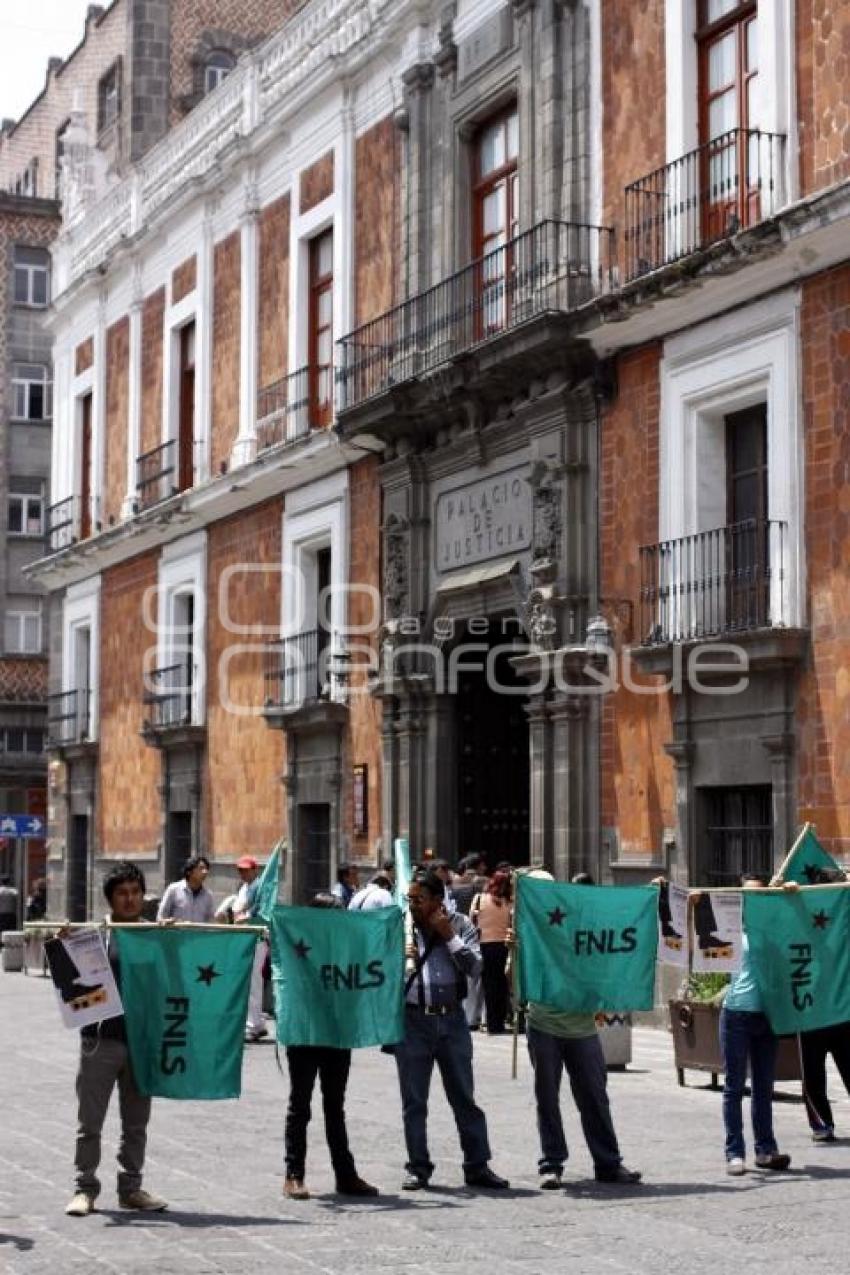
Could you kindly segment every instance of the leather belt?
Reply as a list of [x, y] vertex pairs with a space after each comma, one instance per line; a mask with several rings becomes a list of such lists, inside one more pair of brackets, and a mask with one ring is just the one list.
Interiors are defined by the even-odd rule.
[[422, 1006], [412, 1003], [406, 1002], [406, 1010], [423, 1014], [427, 1016], [445, 1016], [456, 1013], [460, 1010], [460, 1005], [444, 1006]]

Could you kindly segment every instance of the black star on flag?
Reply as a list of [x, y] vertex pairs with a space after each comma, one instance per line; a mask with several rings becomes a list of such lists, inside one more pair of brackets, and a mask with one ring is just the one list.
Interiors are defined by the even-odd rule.
[[557, 905], [548, 915], [549, 922], [550, 926], [560, 926], [566, 917], [566, 915]]
[[223, 976], [214, 969], [214, 963], [206, 966], [198, 966], [198, 977], [196, 981], [205, 983], [209, 987], [211, 986], [213, 979]]
[[311, 949], [309, 946], [307, 946], [303, 939], [299, 939], [297, 943], [293, 944], [293, 947], [297, 955], [302, 959], [306, 959], [307, 956]]
[[818, 866], [814, 864], [808, 864], [803, 867], [803, 872], [809, 884], [818, 884], [820, 879], [820, 870]]
[[813, 926], [821, 930], [825, 930], [830, 920], [831, 919], [827, 913], [822, 910], [812, 915]]

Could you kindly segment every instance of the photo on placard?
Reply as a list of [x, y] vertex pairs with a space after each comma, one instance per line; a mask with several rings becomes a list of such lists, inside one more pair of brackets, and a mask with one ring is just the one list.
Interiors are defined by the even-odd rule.
[[662, 963], [685, 968], [688, 962], [687, 931], [688, 889], [673, 883], [666, 883], [660, 887], [659, 900], [659, 933], [658, 960]]
[[123, 1009], [120, 996], [101, 933], [88, 930], [49, 940], [45, 943], [45, 955], [54, 985], [64, 1025], [70, 1028], [79, 1028], [122, 1015]]
[[693, 911], [693, 971], [698, 972], [733, 972], [741, 966], [742, 912], [740, 891], [717, 891], [713, 892], [703, 892], [694, 896]]

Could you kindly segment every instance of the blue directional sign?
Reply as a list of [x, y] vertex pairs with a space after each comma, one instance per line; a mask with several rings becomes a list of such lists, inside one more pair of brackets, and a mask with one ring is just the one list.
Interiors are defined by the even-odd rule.
[[4, 836], [20, 838], [42, 838], [45, 834], [45, 823], [43, 819], [37, 816], [27, 815], [0, 815], [0, 836]]

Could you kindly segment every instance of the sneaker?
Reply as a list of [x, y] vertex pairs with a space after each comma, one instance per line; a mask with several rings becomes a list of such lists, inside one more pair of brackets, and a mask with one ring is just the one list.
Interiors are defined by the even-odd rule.
[[69, 1203], [65, 1208], [65, 1213], [70, 1216], [79, 1217], [86, 1216], [95, 1211], [95, 1197], [83, 1191], [78, 1191], [73, 1197]]
[[746, 1172], [745, 1160], [741, 1157], [733, 1157], [727, 1160], [726, 1169], [727, 1176], [743, 1176]]
[[264, 1027], [259, 1028], [246, 1028], [244, 1038], [246, 1043], [255, 1043], [263, 1038], [268, 1036], [268, 1029]]
[[775, 1171], [785, 1171], [790, 1167], [791, 1159], [790, 1155], [775, 1152], [770, 1154], [756, 1155], [755, 1160], [756, 1167]]
[[368, 1183], [357, 1175], [349, 1179], [339, 1180], [336, 1184], [336, 1190], [337, 1194], [354, 1197], [376, 1197], [380, 1194], [378, 1188]]
[[143, 1189], [139, 1188], [133, 1191], [123, 1194], [119, 1194], [119, 1204], [121, 1208], [140, 1211], [160, 1212], [165, 1210], [168, 1206], [165, 1200], [154, 1195]]
[[310, 1193], [302, 1178], [291, 1176], [287, 1176], [284, 1181], [283, 1192], [284, 1196], [289, 1199], [300, 1200], [306, 1200], [310, 1198]]
[[416, 1191], [428, 1188], [428, 1179], [417, 1174], [413, 1173], [408, 1173], [402, 1181], [401, 1189], [404, 1191]]
[[560, 1172], [552, 1171], [541, 1173], [539, 1184], [540, 1190], [557, 1190], [561, 1188], [562, 1184], [562, 1177]]
[[825, 1127], [812, 1131], [812, 1141], [816, 1143], [833, 1143], [837, 1142], [833, 1127]]
[[595, 1170], [595, 1177], [597, 1182], [619, 1185], [635, 1185], [641, 1182], [642, 1178], [641, 1172], [629, 1169], [621, 1164], [610, 1170]]

